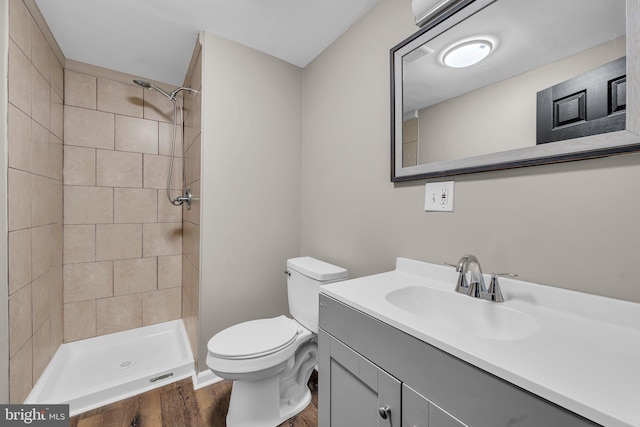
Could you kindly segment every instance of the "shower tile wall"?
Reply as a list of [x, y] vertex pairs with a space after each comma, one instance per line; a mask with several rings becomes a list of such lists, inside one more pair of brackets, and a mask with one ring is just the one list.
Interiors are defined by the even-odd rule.
[[9, 314], [10, 398], [11, 403], [22, 403], [63, 340], [63, 312], [62, 308], [63, 288], [62, 258], [63, 234], [62, 216], [63, 122], [63, 56], [56, 56], [60, 48], [51, 45], [45, 35], [49, 28], [40, 28], [37, 23], [44, 21], [34, 18], [21, 0], [10, 0], [9, 5], [9, 33], [8, 176]]
[[[201, 144], [202, 64], [201, 47], [198, 43], [196, 47], [195, 59], [193, 69], [189, 72], [185, 85], [198, 90], [197, 94], [188, 93], [185, 97], [185, 133], [184, 138], [185, 144], [187, 181], [194, 197], [194, 201], [190, 210], [183, 208], [183, 257], [182, 268], [183, 282], [182, 305], [183, 319], [194, 357], [197, 359], [198, 352], [197, 348], [199, 337], [198, 325], [199, 321], [199, 288], [200, 227], [200, 210]], [[198, 363], [196, 359], [196, 369]]]
[[[173, 107], [170, 101], [157, 93], [135, 86], [127, 75], [109, 71], [110, 78], [104, 78], [104, 70], [81, 64], [65, 70], [64, 147], [64, 341], [68, 342], [181, 318], [182, 278], [182, 210], [168, 203], [166, 191], [173, 127]], [[180, 194], [182, 167], [180, 157], [176, 157], [171, 185], [173, 198]], [[179, 129], [176, 151], [180, 156], [182, 136]]]

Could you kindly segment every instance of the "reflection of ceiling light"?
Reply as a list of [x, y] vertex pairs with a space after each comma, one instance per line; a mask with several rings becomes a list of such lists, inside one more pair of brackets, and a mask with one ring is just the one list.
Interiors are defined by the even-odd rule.
[[493, 45], [490, 41], [480, 39], [478, 40], [473, 40], [461, 43], [450, 48], [445, 52], [442, 59], [444, 64], [450, 67], [457, 68], [464, 68], [475, 64], [481, 61], [491, 53]]

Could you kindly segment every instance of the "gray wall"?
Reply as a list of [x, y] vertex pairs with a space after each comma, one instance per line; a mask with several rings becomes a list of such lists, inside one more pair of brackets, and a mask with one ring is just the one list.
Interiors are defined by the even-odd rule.
[[352, 278], [394, 269], [395, 257], [401, 256], [438, 263], [457, 261], [465, 252], [478, 255], [485, 272], [516, 272], [524, 280], [639, 302], [640, 292], [635, 269], [640, 241], [640, 192], [635, 188], [640, 180], [640, 156], [632, 155], [455, 177], [455, 213], [424, 213], [424, 181], [395, 185], [389, 181], [389, 49], [416, 30], [409, 0], [381, 0], [374, 8], [305, 69], [303, 82], [302, 213], [301, 253], [317, 257], [349, 269]]
[[[7, 117], [8, 99], [7, 88], [9, 28], [8, 19], [8, 1], [0, 0], [0, 103], [0, 162], [3, 171], [0, 175], [0, 235], [6, 238], [7, 234], [7, 219], [6, 215], [7, 209], [6, 201], [7, 193], [7, 164], [6, 154], [7, 150]], [[4, 310], [8, 305], [8, 297], [7, 242], [4, 238], [0, 244], [0, 283], [0, 306], [4, 309], [0, 313], [0, 348], [4, 349], [0, 353], [0, 403], [9, 403], [9, 367], [8, 312]]]
[[[201, 209], [200, 322], [199, 361], [205, 361], [208, 341], [215, 333], [229, 326], [244, 321], [288, 313], [285, 275], [286, 259], [299, 254], [300, 234], [300, 156], [302, 93], [302, 70], [270, 56], [206, 32], [203, 45], [202, 154]], [[207, 370], [206, 363], [199, 363], [199, 371]]]

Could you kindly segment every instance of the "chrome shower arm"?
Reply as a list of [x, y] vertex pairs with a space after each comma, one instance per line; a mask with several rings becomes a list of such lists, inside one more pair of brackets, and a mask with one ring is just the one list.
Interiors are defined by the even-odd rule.
[[174, 110], [173, 119], [173, 133], [171, 149], [171, 157], [169, 165], [169, 171], [167, 179], [167, 183], [166, 192], [168, 200], [172, 205], [177, 206], [187, 203], [187, 209], [190, 210], [192, 197], [190, 191], [187, 187], [184, 145], [184, 140], [182, 144], [182, 195], [175, 198], [171, 198], [171, 184], [175, 155], [175, 151], [177, 135], [178, 117], [182, 126], [184, 119], [183, 107], [176, 95], [181, 91], [198, 92], [190, 87], [180, 87], [169, 93], [147, 81], [139, 80], [133, 80], [135, 84], [144, 88], [157, 91], [173, 102]]

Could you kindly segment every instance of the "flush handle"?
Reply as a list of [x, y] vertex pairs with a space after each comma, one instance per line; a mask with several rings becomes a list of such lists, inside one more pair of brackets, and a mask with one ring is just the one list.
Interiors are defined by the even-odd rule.
[[388, 406], [380, 407], [378, 410], [380, 417], [385, 420], [389, 418], [391, 413], [390, 407], [387, 405]]
[[291, 273], [289, 271], [286, 270], [282, 272], [289, 277], [291, 276]]

